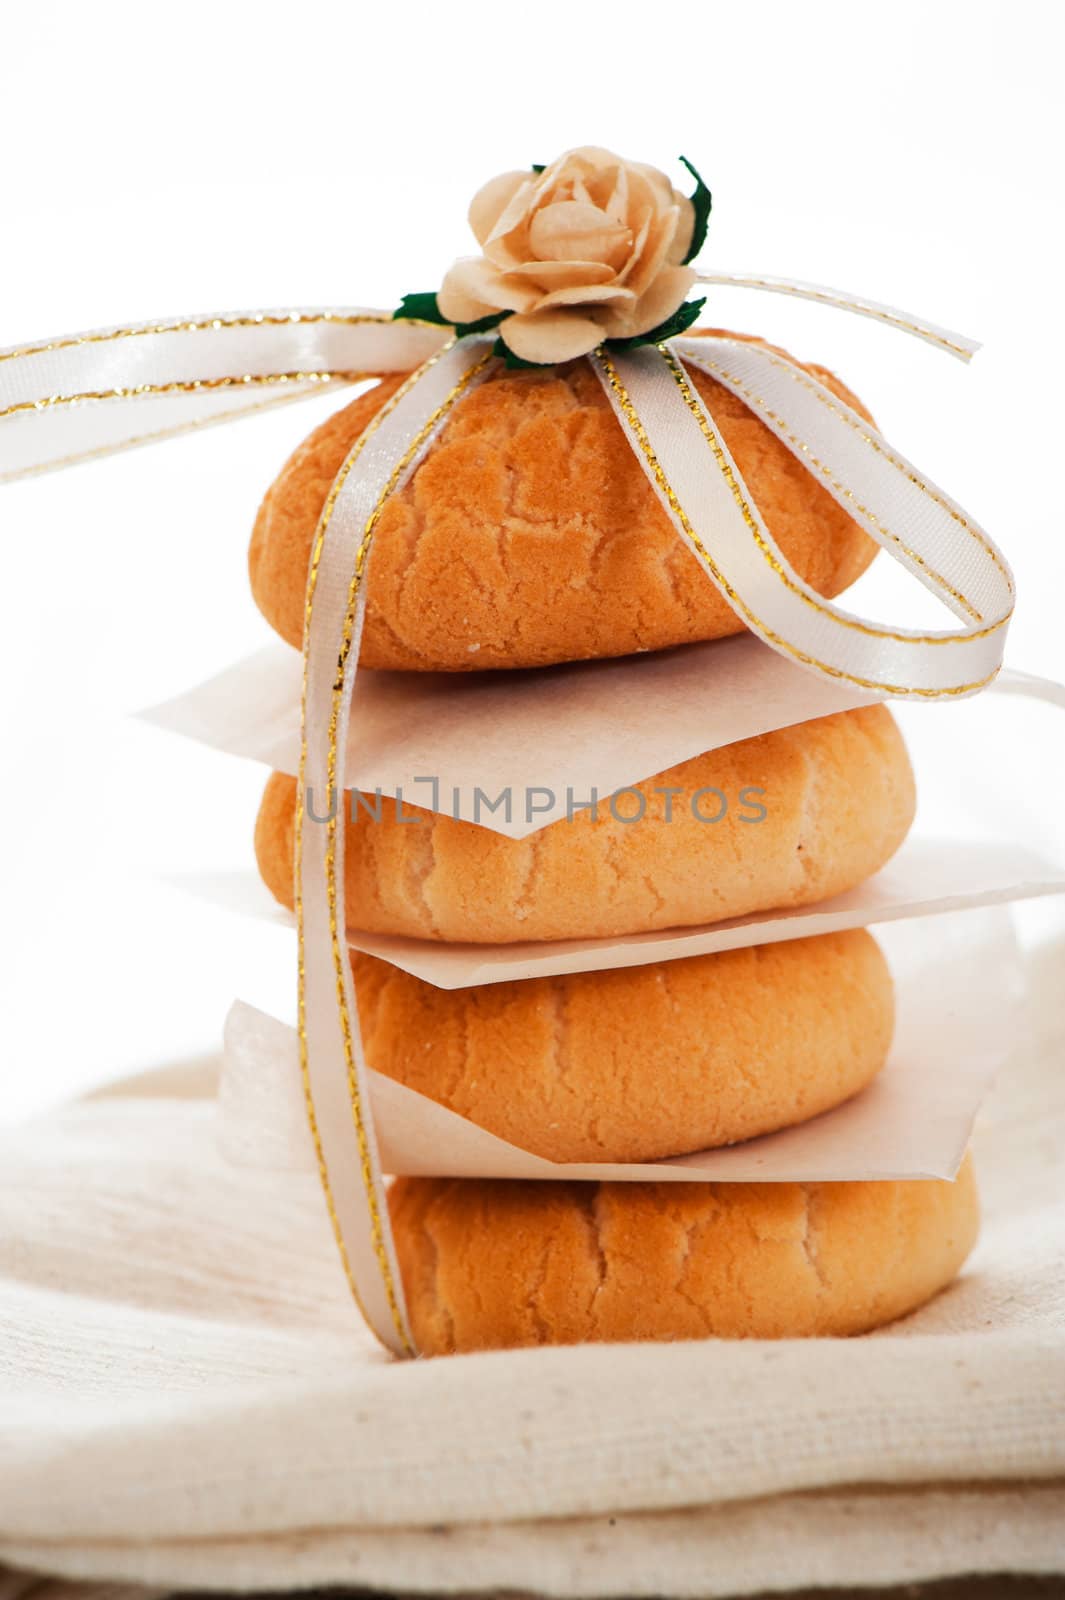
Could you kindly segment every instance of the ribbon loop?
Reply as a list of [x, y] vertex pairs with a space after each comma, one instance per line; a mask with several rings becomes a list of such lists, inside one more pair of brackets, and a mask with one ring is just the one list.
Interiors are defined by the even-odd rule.
[[[1003, 559], [987, 538], [965, 519], [965, 535], [958, 525], [959, 511], [905, 463], [906, 472], [867, 423], [850, 444], [847, 471], [888, 514], [884, 483], [871, 481], [881, 470], [897, 475], [899, 497], [922, 493], [920, 527], [910, 517], [904, 546], [867, 506], [864, 519], [881, 543], [967, 619], [964, 628], [933, 633], [886, 627], [856, 616], [822, 598], [796, 574], [770, 534], [712, 418], [690, 380], [677, 352], [699, 362], [701, 340], [609, 357], [602, 348], [590, 358], [634, 449], [671, 520], [729, 604], [766, 642], [813, 670], [892, 697], [942, 698], [974, 693], [993, 679], [1000, 665], [1012, 601], [1012, 581]], [[787, 440], [804, 461], [807, 427], [823, 426], [821, 396], [797, 388], [790, 402], [804, 412], [803, 436]], [[974, 571], [981, 600], [996, 602], [990, 621], [951, 580]], [[835, 480], [843, 504], [853, 492], [841, 476]], [[848, 427], [847, 419], [835, 416], [831, 426]]]
[[945, 605], [969, 622], [1006, 626], [1013, 610], [1014, 582], [1004, 557], [981, 527], [919, 469], [893, 449], [875, 427], [796, 363], [760, 346], [727, 337], [713, 336], [698, 340], [678, 340], [674, 346], [689, 366], [698, 367], [731, 391], [792, 451], [855, 520]]

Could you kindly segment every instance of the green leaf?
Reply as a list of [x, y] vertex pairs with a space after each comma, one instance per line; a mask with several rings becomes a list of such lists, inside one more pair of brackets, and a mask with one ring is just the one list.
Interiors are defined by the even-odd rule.
[[503, 319], [511, 314], [509, 311], [503, 310], [488, 315], [479, 319], [465, 323], [457, 323], [453, 325], [457, 339], [468, 335], [486, 332], [498, 326]]
[[498, 337], [493, 345], [492, 354], [503, 359], [507, 368], [515, 369], [530, 369], [544, 364], [528, 361], [516, 355], [505, 342], [502, 337]]
[[711, 192], [694, 166], [686, 157], [680, 156], [679, 160], [696, 182], [696, 187], [690, 198], [694, 211], [694, 222], [691, 242], [682, 264], [686, 264], [693, 260], [701, 249], [705, 241], [712, 204]]
[[531, 171], [538, 175], [544, 172], [546, 164], [534, 164], [531, 165]]
[[392, 313], [392, 320], [412, 319], [446, 326], [450, 325], [438, 308], [436, 293], [408, 293], [403, 297], [399, 308]]
[[483, 318], [465, 323], [451, 324], [440, 312], [436, 295], [432, 293], [415, 293], [404, 296], [399, 309], [392, 313], [392, 319], [414, 319], [443, 326], [453, 326], [457, 338], [489, 331], [494, 328], [510, 313], [506, 311], [494, 312]]
[[608, 348], [616, 350], [634, 349], [649, 344], [658, 344], [683, 333], [694, 323], [706, 302], [704, 297], [697, 300], [683, 303], [670, 317], [652, 329], [640, 335], [622, 339], [615, 339], [607, 341]]

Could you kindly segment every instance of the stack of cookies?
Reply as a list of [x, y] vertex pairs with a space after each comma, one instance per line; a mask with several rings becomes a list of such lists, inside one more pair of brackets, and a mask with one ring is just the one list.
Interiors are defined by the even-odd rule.
[[[558, 1163], [649, 1162], [753, 1138], [828, 1112], [868, 1084], [885, 1063], [894, 1027], [892, 979], [873, 936], [862, 929], [650, 964], [444, 991], [369, 955], [353, 956], [360, 1022], [368, 1064], [517, 1146]], [[975, 1240], [978, 1204], [968, 1161], [955, 1182], [675, 1183], [399, 1178], [389, 1191], [392, 1221], [414, 1339], [424, 1354], [570, 1341], [858, 1334], [911, 1311], [953, 1278]], [[642, 780], [615, 805], [599, 802], [518, 840], [438, 812], [346, 803], [344, 885], [350, 923], [366, 933], [475, 944], [614, 938], [815, 903], [859, 885], [893, 856], [914, 819], [914, 780], [900, 732], [887, 708], [875, 704], [746, 739]], [[465, 673], [631, 654], [736, 634], [743, 626], [672, 529], [590, 369], [580, 363], [497, 373], [465, 396], [411, 480], [388, 499], [376, 530], [360, 663], [371, 669]], [[876, 548], [836, 501], [737, 398], [698, 371], [691, 373], [774, 537], [801, 577], [825, 597], [839, 594], [867, 568]], [[318, 429], [294, 454], [264, 499], [249, 552], [253, 592], [267, 619], [292, 646], [301, 647], [308, 559], [321, 506], [351, 446], [401, 380], [388, 377]], [[296, 779], [271, 776], [255, 830], [259, 870], [277, 900], [292, 908]], [[868, 415], [831, 372], [807, 368], [844, 400]]]

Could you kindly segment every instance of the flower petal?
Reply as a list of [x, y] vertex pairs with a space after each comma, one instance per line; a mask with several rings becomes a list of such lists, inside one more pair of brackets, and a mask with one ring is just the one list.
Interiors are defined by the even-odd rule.
[[671, 194], [667, 184], [664, 191], [649, 179], [648, 173], [653, 170], [640, 167], [629, 167], [629, 211], [649, 209], [656, 213], [671, 203]]
[[562, 163], [571, 161], [584, 172], [594, 172], [601, 169], [627, 165], [631, 167], [633, 163], [626, 163], [615, 153], [603, 147], [582, 146], [565, 153], [554, 165], [561, 166]]
[[617, 274], [617, 282], [628, 284], [646, 254], [648, 237], [655, 219], [653, 211], [649, 210], [642, 212], [630, 212], [630, 223], [635, 231], [629, 257], [624, 266]]
[[529, 172], [507, 172], [492, 179], [478, 190], [469, 207], [468, 218], [471, 228], [482, 247], [498, 221], [519, 190], [529, 182]]
[[485, 246], [492, 241], [504, 237], [521, 223], [533, 201], [536, 189], [535, 175], [524, 174], [522, 183], [515, 188], [487, 233], [480, 241]]
[[482, 257], [461, 259], [453, 264], [445, 276], [437, 297], [438, 306], [443, 316], [453, 323], [473, 321], [499, 310], [522, 311], [531, 309], [540, 297], [535, 287], [510, 279]]
[[467, 264], [464, 260], [455, 263], [445, 276], [437, 295], [437, 303], [441, 314], [453, 324], [476, 321], [498, 309], [488, 302], [477, 298], [466, 289], [462, 268]]
[[612, 282], [599, 285], [576, 285], [558, 288], [544, 294], [537, 303], [537, 312], [548, 306], [583, 305], [591, 306], [616, 302], [625, 302], [635, 307], [638, 299], [632, 290]]
[[610, 267], [600, 262], [584, 261], [531, 261], [509, 269], [507, 276], [529, 281], [545, 292], [561, 287], [581, 285], [599, 285], [613, 280], [614, 274]]
[[619, 281], [624, 281], [639, 297], [646, 291], [659, 271], [667, 264], [669, 247], [675, 231], [676, 221], [671, 209], [665, 213], [655, 213], [651, 215], [648, 230], [641, 249], [638, 254], [635, 250], [624, 272], [619, 275]]
[[587, 203], [594, 203], [590, 186], [595, 187], [599, 172], [626, 165], [612, 152], [596, 147], [583, 147], [566, 152], [549, 165], [540, 177], [536, 205], [559, 200], [578, 198]]
[[532, 253], [538, 260], [587, 260], [600, 261], [616, 270], [623, 265], [631, 248], [632, 234], [625, 224], [614, 221], [597, 207], [577, 201], [559, 201], [538, 209], [531, 220], [529, 238]]
[[496, 264], [502, 271], [510, 271], [528, 261], [530, 253], [528, 241], [528, 223], [526, 219], [522, 221], [504, 237], [488, 239], [484, 246], [485, 257]]
[[628, 202], [627, 170], [622, 163], [609, 167], [604, 167], [585, 178], [584, 187], [590, 200], [615, 221], [626, 221]]
[[521, 359], [540, 364], [556, 364], [585, 355], [597, 346], [603, 338], [603, 330], [598, 322], [571, 311], [549, 311], [510, 316], [500, 324], [499, 332], [507, 346]]
[[680, 266], [665, 266], [632, 308], [610, 306], [603, 309], [602, 316], [603, 329], [606, 337], [632, 337], [649, 331], [668, 318], [683, 302], [696, 276], [693, 268]]
[[630, 170], [640, 175], [651, 187], [659, 205], [667, 206], [673, 203], [673, 187], [669, 179], [658, 169], [643, 163], [630, 163]]
[[674, 201], [679, 211], [674, 237], [668, 251], [667, 258], [673, 265], [683, 262], [691, 246], [694, 229], [695, 213], [691, 200], [678, 192], [674, 192]]

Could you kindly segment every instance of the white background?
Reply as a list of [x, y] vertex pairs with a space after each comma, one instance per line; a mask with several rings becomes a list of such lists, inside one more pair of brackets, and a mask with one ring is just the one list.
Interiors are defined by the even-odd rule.
[[[764, 334], [841, 372], [872, 406], [885, 432], [985, 523], [1015, 562], [1022, 596], [1008, 657], [1017, 666], [1065, 677], [1060, 601], [1065, 569], [1061, 484], [1061, 56], [1051, 8], [1033, 3], [760, 4], [464, 6], [38, 4], [4, 11], [0, 113], [0, 344], [159, 315], [300, 304], [393, 305], [404, 291], [434, 287], [452, 258], [471, 249], [464, 209], [484, 178], [591, 141], [669, 169], [682, 151], [704, 171], [716, 201], [703, 262], [823, 281], [910, 309], [986, 341], [971, 369], [872, 324], [788, 301], [721, 290], [713, 320]], [[269, 637], [247, 591], [244, 551], [258, 499], [290, 449], [339, 400], [334, 396], [171, 444], [1, 489], [4, 582], [0, 586], [3, 944], [0, 966], [0, 1119], [15, 1117], [104, 1078], [214, 1047], [233, 994], [288, 1014], [294, 978], [290, 936], [212, 912], [158, 879], [168, 871], [246, 865], [262, 773], [128, 722], [126, 713], [196, 681]], [[1060, 809], [1060, 790], [1024, 796], [1023, 805]]]

